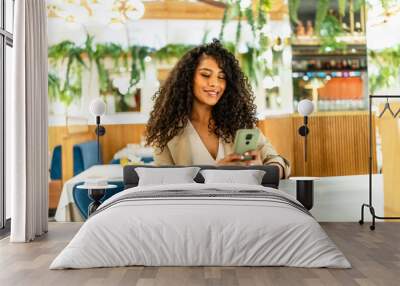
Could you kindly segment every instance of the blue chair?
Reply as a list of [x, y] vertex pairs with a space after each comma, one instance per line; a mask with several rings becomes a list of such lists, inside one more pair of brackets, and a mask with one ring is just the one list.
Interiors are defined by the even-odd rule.
[[[88, 207], [91, 202], [92, 202], [88, 195], [88, 194], [87, 190], [82, 189], [78, 189], [77, 186], [80, 185], [84, 184], [84, 182], [80, 182], [80, 183], [75, 184], [73, 188], [73, 198], [78, 209], [82, 216], [85, 220], [88, 218]], [[124, 189], [124, 185], [122, 181], [110, 181], [109, 184], [117, 185], [117, 187], [113, 189], [108, 189], [104, 197], [101, 201], [102, 202], [119, 192], [123, 191]]]
[[[142, 163], [150, 163], [154, 161], [154, 158], [152, 157], [143, 157], [140, 159], [144, 162]], [[112, 159], [109, 164], [120, 164], [120, 159]]]
[[108, 163], [111, 164], [120, 164], [120, 159], [113, 159]]
[[142, 157], [141, 159], [144, 163], [148, 164], [146, 163], [150, 163], [154, 161], [154, 159], [151, 155], [151, 157]]
[[53, 150], [53, 151], [50, 164], [50, 179], [53, 180], [61, 180], [62, 178], [62, 150], [61, 145], [57, 145]]
[[[102, 164], [102, 156], [100, 151], [100, 160], [98, 160], [98, 148], [97, 141], [93, 140], [78, 144], [73, 145], [73, 168], [74, 176], [78, 175], [78, 174], [92, 166]], [[100, 148], [101, 151], [101, 145]]]
[[49, 209], [50, 209], [49, 213], [52, 217], [53, 209], [54, 211], [57, 207], [61, 193], [62, 187], [62, 149], [61, 145], [54, 146], [54, 148], [52, 153], [49, 172], [50, 174], [50, 179], [48, 184], [49, 196]]

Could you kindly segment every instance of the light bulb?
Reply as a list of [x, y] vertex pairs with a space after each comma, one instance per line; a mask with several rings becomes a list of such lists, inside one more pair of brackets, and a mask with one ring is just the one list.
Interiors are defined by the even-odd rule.
[[106, 106], [106, 105], [102, 99], [99, 98], [95, 98], [97, 99], [92, 100], [90, 104], [90, 111], [93, 116], [101, 116], [105, 114]]
[[312, 102], [313, 101], [311, 101], [307, 99], [303, 99], [305, 100], [301, 100], [298, 105], [298, 111], [301, 115], [306, 116], [310, 115], [314, 110], [314, 106]]

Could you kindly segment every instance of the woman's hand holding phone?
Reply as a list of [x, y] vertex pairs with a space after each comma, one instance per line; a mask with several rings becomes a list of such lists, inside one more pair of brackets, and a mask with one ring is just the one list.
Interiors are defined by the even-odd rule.
[[241, 129], [237, 130], [234, 142], [233, 150], [234, 152], [223, 159], [217, 162], [217, 165], [242, 165], [246, 166], [253, 165], [262, 165], [261, 155], [259, 151], [256, 150], [259, 136], [259, 130], [255, 128], [256, 129]]
[[[246, 166], [253, 165], [262, 165], [261, 156], [260, 152], [255, 150], [256, 151], [250, 151], [246, 152], [242, 155], [233, 153], [228, 155], [224, 158], [217, 162], [217, 165], [236, 165], [239, 163]], [[253, 158], [249, 160], [244, 158], [248, 156]]]
[[232, 153], [226, 156], [222, 159], [217, 162], [217, 165], [234, 165], [241, 160], [243, 156], [242, 156], [238, 154]]
[[246, 156], [252, 157], [252, 159], [248, 160], [243, 160], [243, 161], [246, 166], [257, 165], [261, 165], [263, 164], [261, 159], [261, 155], [260, 151], [256, 150], [252, 150], [254, 151], [249, 151], [244, 153], [243, 155]]
[[[261, 158], [261, 154], [260, 151], [254, 150], [256, 151], [251, 151], [247, 152], [242, 155], [237, 154], [233, 153], [228, 155], [224, 158], [218, 161], [216, 165], [237, 165], [238, 163], [242, 165], [248, 166], [255, 165], [263, 165]], [[278, 167], [279, 169], [279, 175], [280, 179], [283, 179], [284, 171], [281, 165], [277, 163], [271, 163], [268, 165], [274, 165]], [[249, 160], [244, 160], [244, 156], [252, 156], [253, 159]]]

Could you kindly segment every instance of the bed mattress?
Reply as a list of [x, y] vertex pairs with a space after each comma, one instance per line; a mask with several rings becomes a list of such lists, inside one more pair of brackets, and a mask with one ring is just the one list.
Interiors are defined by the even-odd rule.
[[351, 265], [314, 218], [295, 198], [278, 190], [261, 186], [233, 184], [193, 184], [145, 186], [128, 189], [115, 195], [103, 203], [99, 208], [84, 224], [72, 240], [51, 264], [50, 269], [109, 267], [137, 265], [152, 266], [277, 266], [350, 268]]

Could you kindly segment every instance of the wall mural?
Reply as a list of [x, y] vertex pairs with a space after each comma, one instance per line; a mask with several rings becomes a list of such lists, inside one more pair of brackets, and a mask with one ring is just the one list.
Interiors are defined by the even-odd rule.
[[370, 0], [370, 4], [368, 12], [367, 31], [368, 62], [369, 82], [369, 93], [374, 94], [383, 93], [381, 94], [392, 93], [399, 94], [400, 90], [400, 35], [398, 32], [400, 25], [400, 0], [388, 0], [384, 1], [378, 0]]
[[[85, 36], [85, 40], [78, 43], [72, 39], [64, 39], [50, 45], [48, 53], [49, 59], [49, 101], [61, 103], [65, 108], [67, 114], [71, 105], [80, 101], [85, 95], [84, 86], [92, 81], [97, 81], [97, 94], [103, 97], [112, 108], [112, 112], [124, 112], [141, 111], [142, 83], [148, 65], [152, 63], [162, 67], [165, 63], [170, 66], [187, 51], [192, 48], [193, 44], [169, 43], [160, 47], [148, 46], [130, 39], [131, 29], [145, 13], [145, 6], [138, 0], [93, 1], [63, 0], [48, 0], [47, 8], [50, 26], [57, 22], [59, 26], [65, 25], [65, 31], [71, 25]], [[271, 32], [267, 24], [267, 14], [271, 7], [270, 0], [244, 1], [238, 1], [228, 0], [220, 3], [224, 11], [217, 35], [224, 45], [237, 56], [244, 71], [254, 86], [263, 86], [267, 88], [278, 86], [276, 79], [278, 74], [284, 46], [289, 46], [288, 38], [272, 36]], [[126, 33], [126, 43], [115, 42], [99, 38], [99, 29], [102, 34], [113, 33], [112, 27], [117, 26], [124, 27], [120, 30]], [[197, 44], [207, 42], [212, 40], [210, 31], [204, 31], [202, 38]], [[226, 33], [228, 25], [234, 25], [234, 35]]]

